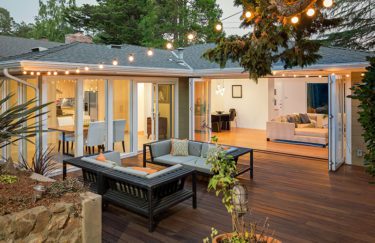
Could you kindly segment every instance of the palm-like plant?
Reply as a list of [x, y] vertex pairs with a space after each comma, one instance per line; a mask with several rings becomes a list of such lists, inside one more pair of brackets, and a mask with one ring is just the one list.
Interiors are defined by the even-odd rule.
[[[14, 95], [12, 92], [5, 97], [0, 100], [0, 148], [13, 144], [20, 140], [26, 140], [32, 143], [30, 139], [40, 132], [44, 132], [43, 130], [41, 131], [37, 122], [36, 123], [36, 118], [41, 117], [48, 112], [39, 112], [45, 107], [52, 103], [41, 104], [43, 105], [37, 105], [37, 99], [35, 98], [29, 100], [22, 104], [12, 104], [3, 112], [1, 112], [3, 106], [5, 106], [11, 99]], [[34, 122], [25, 126], [26, 122], [30, 121], [34, 120]], [[4, 81], [0, 83], [0, 88], [2, 88]]]
[[46, 176], [49, 176], [54, 170], [60, 168], [54, 160], [55, 159], [54, 148], [50, 146], [46, 149], [47, 150], [41, 151], [36, 150], [33, 156], [31, 163], [27, 163], [29, 162], [22, 156], [22, 158], [18, 165], [19, 168], [39, 174]]

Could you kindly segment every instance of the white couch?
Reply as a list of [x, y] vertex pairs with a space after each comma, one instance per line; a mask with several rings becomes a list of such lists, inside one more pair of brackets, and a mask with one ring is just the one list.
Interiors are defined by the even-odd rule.
[[304, 124], [300, 124], [292, 123], [287, 121], [287, 116], [280, 116], [271, 120], [272, 121], [267, 122], [266, 128], [267, 140], [279, 140], [297, 142], [305, 143], [322, 145], [324, 148], [328, 143], [328, 120], [327, 115], [321, 114], [308, 114], [311, 123]]

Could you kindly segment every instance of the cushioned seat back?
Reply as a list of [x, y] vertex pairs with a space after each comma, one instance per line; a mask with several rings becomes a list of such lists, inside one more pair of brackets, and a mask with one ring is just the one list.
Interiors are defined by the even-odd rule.
[[107, 160], [115, 162], [117, 165], [121, 166], [121, 160], [120, 153], [118, 152], [107, 152], [109, 153], [104, 153], [104, 155], [106, 159]]
[[200, 157], [201, 155], [202, 147], [202, 143], [199, 142], [189, 141], [188, 147], [189, 155]]
[[156, 142], [152, 144], [151, 145], [152, 155], [154, 158], [162, 156], [170, 153], [171, 151], [171, 140], [166, 140], [162, 141]]

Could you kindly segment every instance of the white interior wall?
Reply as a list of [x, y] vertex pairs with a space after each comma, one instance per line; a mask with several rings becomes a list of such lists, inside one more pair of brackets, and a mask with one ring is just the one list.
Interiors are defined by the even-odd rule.
[[[269, 87], [274, 87], [268, 83], [274, 81], [265, 79], [259, 79], [258, 84], [252, 80], [246, 79], [211, 79], [211, 109], [212, 113], [219, 111], [229, 112], [230, 107], [236, 109], [237, 113], [237, 126], [241, 128], [261, 129], [265, 129], [269, 116], [269, 110], [272, 103], [273, 97], [269, 97]], [[232, 98], [232, 85], [242, 85], [242, 98]], [[225, 91], [223, 96], [215, 94], [215, 91], [218, 84], [222, 85], [224, 82]]]
[[144, 89], [144, 85], [143, 83], [139, 83], [138, 86], [138, 95], [137, 93], [138, 101], [138, 132], [143, 132], [144, 130], [145, 124], [144, 126], [145, 120], [144, 122], [145, 112], [145, 100]]
[[275, 97], [276, 101], [276, 106], [274, 106], [274, 116], [282, 115], [286, 115], [294, 113], [307, 113], [307, 83], [326, 83], [328, 82], [326, 77], [320, 78], [275, 78], [275, 85], [276, 93]]

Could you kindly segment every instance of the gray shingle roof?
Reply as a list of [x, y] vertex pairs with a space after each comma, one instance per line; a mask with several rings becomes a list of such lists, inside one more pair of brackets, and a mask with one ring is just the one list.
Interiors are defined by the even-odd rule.
[[32, 48], [38, 47], [42, 47], [49, 48], [61, 45], [63, 43], [44, 41], [46, 40], [38, 40], [15, 37], [7, 36], [0, 35], [0, 58], [2, 57], [6, 57], [18, 55], [25, 53], [30, 52]]
[[[366, 62], [366, 57], [375, 55], [373, 54], [375, 53], [347, 49], [331, 47], [320, 47], [319, 54], [323, 57], [317, 61], [314, 65], [325, 65], [349, 63], [355, 63]], [[218, 64], [212, 63], [201, 57], [204, 52], [209, 49], [215, 47], [215, 44], [212, 43], [208, 44], [203, 44], [195, 45], [187, 47], [184, 51], [184, 60], [194, 69], [216, 69], [220, 68]], [[236, 63], [228, 62], [225, 68], [240, 68], [240, 66]], [[273, 68], [283, 68], [282, 63], [276, 63]]]
[[[0, 58], [0, 61], [20, 60], [28, 60], [52, 62], [79, 63], [82, 64], [101, 64], [112, 65], [112, 60], [117, 59], [120, 66], [145, 67], [150, 68], [161, 68], [184, 69], [190, 69], [176, 62], [176, 57], [169, 51], [158, 49], [154, 49], [154, 56], [147, 56], [147, 52], [148, 48], [131, 45], [122, 45], [121, 49], [113, 48], [103, 45], [80, 43], [76, 42], [71, 44], [65, 44], [53, 47], [45, 51], [35, 52], [30, 52], [15, 56], [12, 56], [4, 58]], [[132, 62], [129, 62], [128, 57], [132, 53], [136, 59]]]

